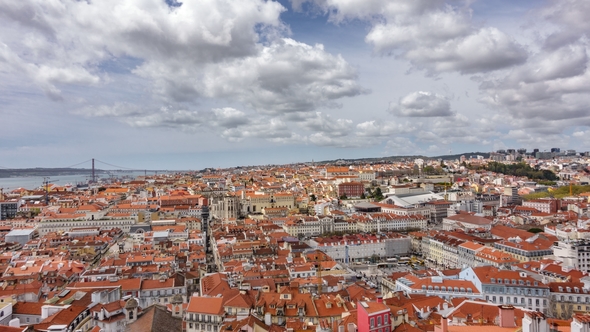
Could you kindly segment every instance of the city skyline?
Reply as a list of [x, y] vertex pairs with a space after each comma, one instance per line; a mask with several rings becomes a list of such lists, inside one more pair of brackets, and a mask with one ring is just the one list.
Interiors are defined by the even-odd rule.
[[63, 167], [94, 157], [135, 169], [147, 164], [157, 169], [195, 169], [403, 155], [442, 155], [470, 151], [489, 152], [505, 148], [549, 149], [555, 147], [584, 151], [589, 144], [588, 43], [590, 4], [580, 0], [508, 2], [460, 1], [315, 0], [247, 1], [215, 0], [196, 3], [158, 0], [90, 3], [34, 0], [19, 3], [0, 1], [2, 28], [0, 32], [0, 156], [1, 167]]

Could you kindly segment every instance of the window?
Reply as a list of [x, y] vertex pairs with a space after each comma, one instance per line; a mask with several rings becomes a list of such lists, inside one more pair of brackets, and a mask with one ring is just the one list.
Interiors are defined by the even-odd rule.
[[372, 329], [375, 325], [374, 318], [371, 318], [370, 321], [370, 326]]
[[388, 324], [388, 315], [386, 315], [388, 314], [384, 315], [384, 323], [385, 325]]
[[382, 324], [382, 320], [380, 315], [378, 318], [377, 316], [377, 326], [381, 326]]

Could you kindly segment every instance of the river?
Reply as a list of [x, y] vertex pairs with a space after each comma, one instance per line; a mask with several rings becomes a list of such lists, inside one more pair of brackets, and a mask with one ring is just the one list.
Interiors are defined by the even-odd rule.
[[[44, 182], [44, 177], [40, 176], [30, 176], [28, 177], [22, 177], [0, 178], [0, 188], [3, 188], [4, 193], [18, 188], [33, 189], [42, 187]], [[48, 182], [53, 184], [64, 185], [68, 184], [75, 185], [79, 183], [87, 183], [91, 178], [91, 176], [87, 174], [80, 174], [78, 175], [58, 175], [49, 177]], [[144, 175], [144, 171], [135, 171], [133, 172], [114, 173], [113, 175], [118, 178], [127, 177], [135, 178], [137, 176]], [[108, 179], [111, 177], [107, 174], [97, 174], [97, 180], [102, 179]]]

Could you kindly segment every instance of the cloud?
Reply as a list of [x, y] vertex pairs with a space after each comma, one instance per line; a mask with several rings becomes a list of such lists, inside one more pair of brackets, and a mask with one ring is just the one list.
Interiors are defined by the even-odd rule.
[[0, 15], [10, 31], [22, 31], [23, 39], [5, 38], [11, 42], [0, 47], [0, 62], [17, 72], [24, 72], [52, 99], [63, 99], [62, 87], [75, 85], [104, 87], [109, 84], [108, 64], [124, 58], [134, 60], [126, 65], [126, 73], [143, 78], [143, 83], [156, 100], [164, 104], [212, 100], [225, 104], [237, 102], [256, 111], [271, 114], [312, 111], [319, 107], [337, 107], [339, 98], [355, 96], [367, 92], [359, 85], [357, 71], [340, 56], [330, 54], [319, 44], [313, 46], [283, 37], [289, 33], [279, 16], [286, 9], [275, 1], [253, 0], [236, 1], [228, 0], [206, 0], [170, 6], [163, 0], [134, 0], [122, 1], [108, 0], [95, 2], [75, 1], [51, 1], [33, 0], [25, 2], [0, 1]]
[[537, 12], [544, 21], [553, 23], [556, 29], [545, 38], [543, 46], [548, 50], [560, 48], [564, 46], [575, 42], [584, 35], [588, 36], [590, 29], [590, 23], [587, 18], [590, 14], [590, 2], [582, 0], [551, 0], [548, 5], [542, 8]]
[[385, 150], [388, 154], [393, 155], [418, 155], [422, 152], [418, 145], [409, 138], [407, 137], [396, 137], [386, 142]]
[[88, 117], [128, 117], [139, 116], [145, 114], [145, 111], [136, 105], [127, 103], [119, 102], [115, 102], [112, 106], [108, 105], [88, 105], [72, 111], [71, 113]]
[[543, 49], [533, 56], [529, 62], [515, 68], [503, 77], [481, 81], [480, 89], [484, 93], [479, 100], [489, 106], [500, 110], [515, 120], [513, 124], [526, 128], [530, 128], [537, 132], [559, 132], [572, 125], [590, 125], [590, 116], [587, 106], [590, 101], [590, 73], [588, 69], [588, 58], [585, 45], [575, 43], [555, 49]]
[[255, 110], [268, 114], [276, 114], [300, 112], [309, 112], [321, 106], [333, 107], [335, 100], [345, 97], [351, 97], [367, 92], [357, 83], [358, 77], [356, 70], [352, 67], [340, 56], [334, 56], [324, 51], [323, 45], [312, 46], [287, 38], [283, 38], [268, 46], [263, 47], [257, 55], [229, 62], [209, 66], [205, 72], [203, 79], [204, 83], [203, 91], [206, 96], [213, 98], [224, 98], [237, 99]]
[[244, 126], [240, 126], [224, 130], [220, 136], [234, 142], [238, 142], [248, 138], [261, 138], [273, 141], [287, 141], [293, 137], [294, 135], [288, 127], [286, 123], [279, 119], [267, 118], [260, 118], [254, 123]]
[[408, 123], [403, 124], [389, 121], [377, 121], [373, 120], [371, 121], [367, 121], [356, 125], [356, 135], [360, 137], [385, 137], [412, 132], [417, 128], [413, 125]]
[[352, 121], [348, 119], [332, 119], [331, 115], [320, 113], [322, 112], [316, 112], [314, 115], [310, 116], [299, 125], [306, 130], [314, 132], [319, 133], [319, 132], [327, 134], [331, 136], [346, 136], [351, 132], [353, 125]]
[[422, 69], [433, 75], [443, 72], [458, 72], [465, 74], [487, 72], [510, 67], [525, 62], [528, 56], [526, 49], [505, 33], [493, 27], [476, 27], [472, 22], [469, 1], [458, 2], [464, 6], [456, 7], [442, 1], [422, 0], [403, 0], [399, 1], [377, 0], [364, 1], [360, 0], [292, 0], [294, 7], [301, 10], [306, 3], [310, 3], [329, 15], [330, 20], [337, 23], [352, 19], [368, 20], [373, 26], [364, 40], [373, 46], [377, 54], [392, 55], [408, 60], [415, 68]]
[[357, 148], [371, 146], [377, 143], [373, 140], [365, 140], [347, 136], [332, 136], [326, 133], [320, 132], [318, 133], [313, 133], [307, 137], [307, 141], [313, 145], [329, 147], [346, 148]]
[[249, 118], [245, 112], [229, 107], [224, 108], [216, 109], [212, 110], [215, 117], [214, 122], [216, 126], [227, 128], [235, 128], [239, 126], [245, 125], [250, 123]]
[[389, 111], [395, 115], [406, 117], [430, 117], [449, 116], [453, 115], [450, 109], [450, 103], [444, 96], [430, 92], [418, 91], [409, 94], [400, 99], [398, 103], [389, 107]]

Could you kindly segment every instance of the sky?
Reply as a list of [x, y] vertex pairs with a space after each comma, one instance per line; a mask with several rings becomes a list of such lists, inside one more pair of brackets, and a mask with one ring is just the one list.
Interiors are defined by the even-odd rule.
[[126, 168], [179, 170], [317, 161], [321, 160], [406, 155], [439, 155], [513, 148], [590, 150], [590, 74], [588, 67], [590, 0], [492, 0], [191, 0], [79, 0], [0, 0], [0, 168], [67, 167], [93, 158]]

